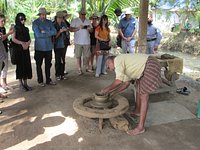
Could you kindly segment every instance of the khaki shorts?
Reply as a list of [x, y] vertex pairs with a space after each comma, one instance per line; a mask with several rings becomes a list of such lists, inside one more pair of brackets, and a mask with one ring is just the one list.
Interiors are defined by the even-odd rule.
[[90, 50], [91, 54], [93, 54], [94, 56], [95, 52], [96, 45], [91, 45]]
[[90, 49], [90, 45], [81, 45], [75, 44], [75, 54], [76, 58], [80, 58], [82, 55], [83, 54], [84, 59], [86, 57], [90, 57], [91, 54]]

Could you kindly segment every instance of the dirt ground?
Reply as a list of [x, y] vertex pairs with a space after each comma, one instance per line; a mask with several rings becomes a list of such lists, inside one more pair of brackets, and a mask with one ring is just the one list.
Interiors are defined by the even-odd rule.
[[[114, 77], [114, 73], [109, 72], [108, 75], [95, 78], [93, 73], [85, 73], [81, 76], [78, 76], [76, 70], [75, 60], [72, 55], [74, 51], [68, 52], [67, 62], [68, 80], [58, 81], [56, 86], [49, 86], [41, 87], [37, 86], [35, 68], [35, 62], [32, 58], [33, 79], [29, 81], [30, 85], [34, 88], [29, 92], [21, 92], [18, 87], [18, 83], [15, 79], [15, 66], [9, 67], [8, 82], [14, 89], [7, 93], [9, 97], [4, 102], [0, 104], [0, 110], [4, 111], [0, 116], [0, 150], [6, 149], [19, 150], [23, 150], [27, 149], [34, 150], [78, 150], [104, 150], [102, 149], [111, 150], [115, 149], [120, 150], [199, 150], [200, 144], [199, 140], [200, 132], [200, 120], [196, 118], [147, 127], [145, 133], [137, 136], [129, 136], [123, 131], [117, 130], [112, 127], [107, 119], [104, 122], [104, 126], [101, 134], [98, 129], [98, 120], [86, 118], [79, 115], [74, 111], [72, 106], [75, 99], [82, 95], [91, 94], [98, 91], [113, 81]], [[185, 107], [194, 114], [196, 115], [197, 111], [197, 103], [200, 96], [200, 92], [196, 89], [192, 87], [182, 80], [177, 80], [177, 86], [180, 87], [186, 86], [191, 90], [191, 94], [188, 96], [181, 95], [176, 93], [168, 93], [152, 95], [150, 97], [150, 103], [153, 103], [163, 101], [173, 101]], [[128, 99], [131, 106], [129, 112], [133, 109], [134, 105], [133, 93], [130, 86], [126, 91], [121, 94], [123, 96]], [[52, 71], [53, 79], [55, 79], [54, 72], [54, 60], [53, 62]]]

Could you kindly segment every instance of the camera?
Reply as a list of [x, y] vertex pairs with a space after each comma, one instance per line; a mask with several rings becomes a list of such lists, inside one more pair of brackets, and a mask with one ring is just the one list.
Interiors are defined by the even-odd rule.
[[13, 24], [12, 23], [10, 28], [14, 28], [15, 25]]
[[83, 28], [83, 29], [87, 29], [88, 27], [88, 25], [84, 25]]

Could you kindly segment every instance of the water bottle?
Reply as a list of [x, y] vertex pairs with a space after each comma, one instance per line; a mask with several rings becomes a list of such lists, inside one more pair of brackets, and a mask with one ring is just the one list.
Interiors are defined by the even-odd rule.
[[200, 98], [198, 101], [198, 108], [197, 117], [200, 118]]

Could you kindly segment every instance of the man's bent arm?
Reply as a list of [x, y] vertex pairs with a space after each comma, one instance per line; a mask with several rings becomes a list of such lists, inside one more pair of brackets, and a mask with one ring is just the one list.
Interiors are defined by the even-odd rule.
[[115, 80], [112, 84], [102, 90], [103, 93], [113, 93], [111, 92], [116, 91], [112, 94], [114, 94], [118, 93], [126, 89], [129, 85], [129, 81], [124, 82], [120, 80]]
[[127, 88], [129, 87], [130, 83], [129, 81], [125, 81], [127, 82], [122, 82], [118, 87], [116, 90], [115, 89], [113, 93], [112, 91], [112, 95], [114, 95], [123, 91]]

